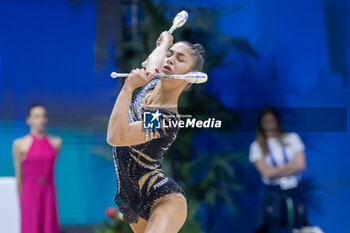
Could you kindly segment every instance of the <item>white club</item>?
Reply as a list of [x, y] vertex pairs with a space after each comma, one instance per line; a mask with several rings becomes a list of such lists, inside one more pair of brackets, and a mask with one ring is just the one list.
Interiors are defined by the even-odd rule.
[[[169, 34], [172, 34], [174, 30], [183, 26], [187, 21], [188, 17], [188, 13], [184, 10], [183, 10], [177, 14], [174, 18], [173, 20], [173, 24], [171, 28], [168, 31]], [[146, 68], [147, 64], [147, 60], [146, 59], [143, 63], [142, 61], [142, 67], [145, 68]]]
[[[155, 77], [158, 78], [164, 78], [179, 79], [188, 81], [190, 83], [196, 84], [205, 83], [207, 80], [208, 79], [207, 74], [206, 74], [202, 72], [191, 72], [181, 75], [173, 75], [159, 74], [155, 74]], [[120, 73], [112, 72], [111, 75], [112, 78], [123, 77], [127, 77], [131, 74], [125, 73]]]
[[188, 18], [188, 14], [187, 12], [183, 10], [184, 11], [179, 12], [174, 18], [173, 20], [173, 24], [171, 28], [168, 31], [169, 34], [172, 34], [174, 30], [183, 26], [186, 22]]

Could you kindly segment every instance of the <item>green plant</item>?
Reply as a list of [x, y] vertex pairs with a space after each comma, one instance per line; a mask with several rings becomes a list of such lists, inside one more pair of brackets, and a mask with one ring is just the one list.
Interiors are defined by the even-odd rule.
[[122, 222], [109, 221], [105, 221], [101, 223], [102, 224], [93, 231], [96, 233], [133, 233], [133, 232], [130, 227], [126, 224]]
[[105, 209], [105, 213], [108, 218], [108, 220], [101, 223], [101, 225], [95, 229], [95, 233], [131, 233], [133, 232], [129, 225], [123, 222], [122, 218], [121, 218], [116, 209], [117, 208], [112, 207], [108, 207]]

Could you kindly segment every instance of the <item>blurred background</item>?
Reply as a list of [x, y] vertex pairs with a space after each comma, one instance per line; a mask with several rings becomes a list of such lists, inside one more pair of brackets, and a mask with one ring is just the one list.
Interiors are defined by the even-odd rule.
[[[174, 16], [183, 9], [187, 10], [190, 16], [185, 26], [174, 32], [175, 41], [186, 40], [202, 43], [208, 53], [205, 68], [210, 80], [205, 84], [195, 87], [181, 97], [180, 107], [209, 106], [213, 108], [202, 111], [223, 113], [234, 125], [240, 122], [240, 108], [254, 110], [267, 105], [299, 110], [307, 109], [312, 111], [316, 108], [328, 111], [343, 109], [343, 115], [331, 114], [311, 130], [301, 127], [296, 113], [294, 121], [284, 123], [299, 134], [306, 146], [307, 169], [303, 176], [310, 182], [304, 193], [309, 197], [309, 220], [312, 225], [318, 225], [327, 233], [350, 231], [347, 221], [350, 207], [349, 152], [348, 109], [350, 105], [349, 77], [350, 59], [350, 2], [345, 0], [318, 0], [302, 1], [252, 0], [164, 1], [80, 0], [0, 0], [0, 176], [14, 176], [11, 148], [13, 140], [28, 133], [28, 129], [25, 123], [25, 108], [37, 102], [46, 106], [49, 118], [48, 133], [62, 137], [63, 145], [57, 161], [55, 176], [60, 224], [67, 233], [70, 226], [90, 226], [94, 229], [101, 227], [100, 232], [106, 232], [111, 223], [106, 222], [105, 208], [114, 206], [113, 198], [116, 190], [115, 171], [110, 147], [106, 143], [106, 130], [108, 118], [123, 81], [108, 78], [112, 71], [127, 72], [140, 65], [152, 49], [159, 34], [170, 28]], [[181, 132], [175, 144], [167, 153], [164, 164], [169, 173], [181, 184], [190, 199], [190, 209], [187, 222], [182, 232], [252, 232], [258, 221], [262, 186], [259, 175], [248, 159], [249, 146], [255, 137], [256, 120], [252, 120], [250, 130], [229, 130], [225, 132]], [[342, 120], [342, 128], [336, 125]]]

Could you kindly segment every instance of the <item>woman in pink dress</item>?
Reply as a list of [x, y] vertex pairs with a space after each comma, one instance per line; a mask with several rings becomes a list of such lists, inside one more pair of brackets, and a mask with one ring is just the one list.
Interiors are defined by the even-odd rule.
[[59, 233], [59, 229], [54, 181], [54, 169], [56, 158], [62, 143], [61, 138], [57, 137], [53, 137], [46, 135], [45, 127], [47, 122], [46, 109], [41, 105], [33, 105], [28, 108], [26, 122], [30, 128], [29, 134], [21, 138], [16, 139], [13, 144], [13, 156], [20, 200], [21, 212], [21, 233]]

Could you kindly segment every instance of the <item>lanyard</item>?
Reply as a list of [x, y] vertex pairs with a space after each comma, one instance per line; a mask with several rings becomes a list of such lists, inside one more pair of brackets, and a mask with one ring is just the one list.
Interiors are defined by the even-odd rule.
[[[267, 148], [269, 153], [269, 155], [271, 159], [272, 165], [275, 167], [277, 167], [277, 163], [271, 149], [270, 150], [270, 145], [269, 147], [268, 143], [265, 144], [267, 144]], [[288, 163], [289, 160], [288, 159], [286, 151], [284, 146], [282, 144], [282, 152], [284, 159], [284, 163]]]

